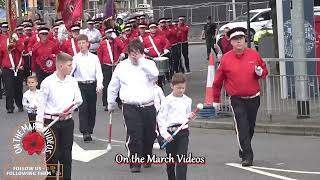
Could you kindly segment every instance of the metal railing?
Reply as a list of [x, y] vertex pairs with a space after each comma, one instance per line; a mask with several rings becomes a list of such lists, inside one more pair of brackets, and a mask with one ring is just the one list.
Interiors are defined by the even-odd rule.
[[[269, 70], [269, 74], [266, 79], [260, 81], [261, 90], [260, 101], [261, 101], [257, 119], [257, 121], [270, 121], [293, 120], [298, 118], [298, 110], [304, 109], [309, 112], [307, 116], [311, 118], [320, 119], [320, 76], [316, 73], [320, 71], [320, 63], [319, 59], [296, 59], [290, 58], [286, 59], [268, 58], [263, 60], [265, 61]], [[291, 68], [293, 73], [294, 63], [305, 62], [308, 64], [308, 71], [306, 75], [283, 74], [279, 75], [278, 68], [280, 62], [286, 63], [287, 70]], [[302, 81], [304, 81], [307, 87], [307, 97], [304, 101], [308, 102], [300, 104], [297, 97], [301, 92], [296, 89], [296, 84]], [[232, 111], [230, 107], [230, 99], [222, 88], [222, 100], [223, 102], [222, 111], [232, 116]], [[304, 115], [299, 114], [302, 119]]]
[[[233, 15], [232, 8], [233, 4], [230, 2], [226, 3], [216, 2], [208, 2], [210, 3], [205, 3], [190, 5], [168, 6], [161, 6], [154, 8], [154, 18], [157, 19], [161, 17], [170, 17], [173, 19], [177, 19], [181, 15], [185, 16], [188, 23], [192, 25], [202, 24], [206, 23], [206, 16], [212, 16], [212, 21], [218, 24], [223, 24], [229, 22], [233, 20]], [[246, 2], [235, 2], [236, 10], [236, 16], [243, 15], [246, 11]], [[269, 8], [269, 1], [262, 2], [250, 2], [250, 9], [254, 9]]]

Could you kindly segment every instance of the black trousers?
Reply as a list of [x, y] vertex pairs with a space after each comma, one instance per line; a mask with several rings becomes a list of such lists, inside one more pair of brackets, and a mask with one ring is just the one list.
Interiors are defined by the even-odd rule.
[[216, 44], [216, 39], [214, 38], [210, 38], [212, 39], [206, 39], [206, 43], [207, 55], [207, 61], [209, 58], [209, 56], [211, 52], [212, 49], [217, 56], [217, 53], [214, 47], [215, 42]]
[[6, 109], [9, 110], [13, 110], [14, 108], [14, 103], [16, 104], [18, 108], [23, 108], [22, 102], [23, 92], [23, 75], [24, 75], [22, 70], [19, 70], [17, 76], [14, 76], [14, 72], [13, 70], [4, 68], [2, 73], [5, 91], [6, 93]]
[[188, 49], [188, 42], [184, 42], [183, 44], [182, 42], [182, 54], [184, 58], [184, 63], [187, 71], [191, 70], [190, 69], [189, 64]]
[[[177, 155], [187, 155], [189, 140], [189, 130], [187, 129], [183, 129], [185, 130], [181, 130], [175, 137], [174, 140], [169, 143], [166, 148], [167, 157], [170, 153], [171, 155], [171, 156], [175, 158], [175, 161], [177, 161]], [[186, 180], [187, 168], [187, 164], [167, 164], [167, 170], [168, 180]], [[173, 132], [168, 132], [171, 134], [173, 134]]]
[[[52, 166], [49, 164], [58, 164], [58, 162], [63, 165], [63, 180], [71, 180], [72, 158], [73, 133], [74, 131], [74, 122], [72, 118], [68, 119], [59, 121], [54, 124], [51, 128], [55, 136], [56, 140], [56, 149], [52, 156], [49, 160], [47, 158], [47, 166]], [[52, 120], [45, 119], [44, 124], [48, 125]], [[51, 178], [46, 178], [51, 180], [53, 179]], [[61, 173], [61, 168], [60, 171]]]
[[239, 97], [235, 96], [231, 96], [231, 103], [235, 118], [235, 126], [240, 149], [243, 153], [243, 158], [249, 160], [253, 161], [253, 152], [251, 144], [251, 141], [254, 134], [254, 131], [258, 109], [260, 105], [260, 96], [250, 99], [243, 99]]
[[31, 56], [29, 55], [25, 56], [23, 56], [25, 64], [24, 62], [24, 79], [25, 79], [32, 74], [31, 67]]
[[96, 83], [87, 84], [79, 83], [79, 89], [80, 87], [81, 94], [83, 101], [79, 108], [79, 125], [80, 131], [83, 135], [88, 133], [92, 135], [95, 124], [96, 118], [96, 106], [97, 98], [96, 87]]
[[44, 72], [37, 64], [36, 69], [36, 76], [38, 80], [38, 84], [37, 89], [40, 89], [40, 86], [43, 80], [50, 75], [52, 74], [50, 73], [48, 73]]
[[[102, 93], [102, 98], [103, 106], [107, 107], [108, 106], [107, 101], [108, 103], [107, 98], [107, 92], [108, 86], [111, 80], [113, 71], [112, 66], [110, 66], [103, 64], [102, 66], [101, 64], [103, 76], [103, 85], [104, 87]], [[120, 101], [119, 95], [116, 99], [116, 101], [118, 104], [122, 104], [121, 99]]]
[[35, 123], [36, 119], [36, 115], [38, 114], [35, 113], [28, 113], [28, 117], [30, 125], [33, 127]]
[[2, 99], [3, 94], [4, 90], [3, 92], [3, 88], [2, 84], [3, 80], [2, 76], [3, 76], [1, 71], [0, 78], [0, 99]]
[[[176, 73], [181, 72], [182, 72], [183, 69], [181, 59], [181, 49], [180, 44], [175, 44], [177, 45], [172, 46], [171, 51], [171, 56], [173, 64], [173, 66], [171, 70], [171, 71]], [[172, 75], [174, 74], [173, 72]]]
[[[133, 105], [127, 104], [123, 104], [123, 115], [125, 120], [125, 124], [127, 132], [126, 141], [126, 146], [129, 156], [136, 154], [139, 157], [143, 157], [147, 158], [148, 155], [152, 155], [152, 150], [154, 141], [156, 137], [156, 131], [155, 133], [156, 123], [156, 110], [154, 106], [140, 107]], [[135, 166], [142, 166], [140, 165], [130, 165], [130, 167]]]

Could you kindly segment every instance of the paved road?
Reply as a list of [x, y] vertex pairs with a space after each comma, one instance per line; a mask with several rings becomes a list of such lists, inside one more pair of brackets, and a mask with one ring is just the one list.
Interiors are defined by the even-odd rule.
[[[243, 169], [236, 166], [241, 162], [237, 156], [237, 143], [234, 132], [218, 130], [191, 128], [189, 152], [192, 152], [194, 156], [201, 156], [206, 158], [206, 164], [202, 165], [189, 165], [188, 170], [188, 179], [207, 180], [261, 180], [280, 179], [289, 180], [293, 179], [316, 180], [320, 180], [320, 157], [319, 153], [320, 145], [320, 137], [310, 137], [288, 136], [264, 134], [256, 134], [253, 141], [253, 147], [255, 151], [255, 158], [254, 165], [259, 167]], [[129, 173], [128, 165], [119, 165], [114, 162], [114, 158], [117, 153], [125, 154], [124, 142], [125, 132], [123, 125], [123, 119], [120, 111], [116, 111], [113, 118], [113, 137], [114, 141], [111, 151], [96, 158], [88, 162], [84, 162], [76, 160], [73, 161], [73, 171], [72, 175], [74, 180], [101, 180], [134, 179], [145, 180], [149, 179], [158, 180], [166, 179], [166, 171], [164, 165], [154, 165], [149, 169], [142, 169], [142, 173], [136, 174]], [[17, 164], [12, 155], [13, 146], [9, 143], [12, 138], [16, 126], [26, 119], [25, 113], [17, 113], [8, 115], [4, 109], [4, 100], [0, 100], [0, 114], [1, 120], [0, 133], [1, 137], [0, 146], [0, 160], [1, 164]], [[204, 70], [206, 66], [205, 56], [199, 53], [205, 52], [205, 47], [200, 45], [190, 46], [190, 57], [192, 60], [192, 74], [188, 75], [189, 81], [188, 95], [193, 98], [194, 104], [203, 101], [203, 96], [206, 73]], [[90, 143], [83, 143], [81, 136], [78, 130], [78, 117], [76, 112], [74, 117], [75, 121], [75, 142], [92, 156], [96, 153], [88, 150], [104, 150], [107, 145], [106, 139], [107, 135], [107, 127], [108, 117], [104, 111], [100, 99], [97, 108], [97, 121], [94, 136], [94, 141]], [[153, 150], [158, 156], [165, 156], [164, 152], [160, 150]], [[304, 171], [312, 171], [308, 174], [293, 172], [287, 170]], [[261, 167], [268, 168], [274, 168], [278, 171], [267, 169], [261, 169]], [[79, 150], [73, 156], [80, 155]], [[1, 170], [1, 180], [4, 172]], [[169, 92], [168, 86], [165, 92]]]

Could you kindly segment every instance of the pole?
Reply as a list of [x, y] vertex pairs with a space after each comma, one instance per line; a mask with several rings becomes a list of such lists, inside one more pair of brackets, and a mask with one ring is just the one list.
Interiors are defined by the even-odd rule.
[[281, 97], [282, 99], [286, 99], [288, 96], [288, 92], [286, 72], [286, 66], [285, 62], [283, 62], [284, 57], [285, 59], [284, 43], [284, 39], [283, 20], [283, 8], [282, 1], [277, 1], [276, 3], [277, 17], [278, 41], [278, 45], [279, 63], [280, 75], [281, 93]]
[[246, 3], [247, 5], [247, 45], [248, 43], [247, 47], [250, 48], [251, 48], [251, 41], [250, 26], [250, 0], [245, 1], [248, 3]]
[[[293, 5], [291, 16], [292, 14], [292, 27], [293, 47], [293, 52], [294, 58], [299, 59], [306, 57], [305, 46], [305, 38], [304, 15], [304, 0], [292, 0], [292, 7]], [[296, 79], [295, 84], [295, 92], [297, 103], [298, 112], [297, 114], [297, 118], [306, 118], [310, 117], [310, 113], [308, 93], [307, 69], [307, 63], [302, 61], [298, 62], [294, 62], [294, 70]]]
[[232, 10], [233, 14], [233, 20], [237, 19], [236, 18], [236, 4], [235, 0], [232, 0], [232, 8], [233, 12]]

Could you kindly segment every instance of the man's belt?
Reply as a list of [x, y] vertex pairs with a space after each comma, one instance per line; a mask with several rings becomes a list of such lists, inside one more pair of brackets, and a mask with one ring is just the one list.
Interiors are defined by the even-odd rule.
[[137, 103], [129, 103], [125, 101], [123, 101], [123, 104], [133, 105], [134, 106], [142, 108], [147, 107], [154, 105], [154, 102], [153, 101], [146, 103], [139, 103], [141, 104]]
[[[174, 125], [167, 127], [167, 131], [171, 132], [172, 133], [176, 131], [181, 125], [182, 124], [177, 124], [175, 125]], [[183, 130], [189, 128], [186, 126], [183, 128], [181, 129]]]
[[259, 92], [252, 96], [240, 96], [240, 98], [245, 99], [252, 99], [260, 95], [260, 90]]
[[[54, 120], [55, 119], [58, 117], [59, 117], [59, 115], [53, 114], [44, 114], [44, 119]], [[69, 114], [65, 117], [65, 119], [69, 119], [72, 118], [72, 114], [71, 113]]]
[[88, 80], [86, 81], [78, 81], [78, 83], [85, 84], [91, 84], [97, 82], [94, 80]]

